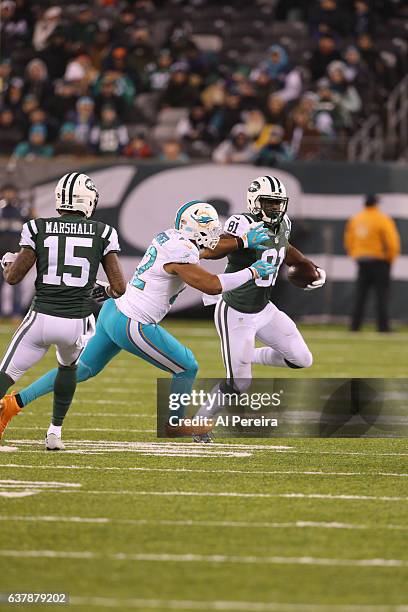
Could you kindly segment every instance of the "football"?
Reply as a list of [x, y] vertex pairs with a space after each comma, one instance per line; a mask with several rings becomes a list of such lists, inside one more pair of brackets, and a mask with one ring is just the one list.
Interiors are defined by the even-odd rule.
[[312, 262], [306, 261], [289, 267], [288, 272], [288, 278], [293, 285], [300, 288], [304, 288], [308, 285], [314, 281], [318, 279], [319, 275], [314, 264]]

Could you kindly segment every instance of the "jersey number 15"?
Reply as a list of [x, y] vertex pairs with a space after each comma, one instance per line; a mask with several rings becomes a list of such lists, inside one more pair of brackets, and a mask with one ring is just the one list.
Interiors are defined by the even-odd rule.
[[70, 272], [65, 272], [61, 275], [57, 274], [59, 260], [60, 236], [49, 236], [44, 241], [44, 245], [48, 251], [48, 268], [47, 273], [43, 275], [43, 283], [46, 284], [59, 286], [62, 284], [72, 287], [84, 287], [89, 281], [90, 264], [89, 260], [83, 257], [79, 257], [75, 255], [75, 247], [93, 248], [93, 238], [73, 237], [69, 236], [65, 238], [65, 249], [63, 262], [63, 266], [77, 268], [81, 271], [79, 276], [73, 276]]

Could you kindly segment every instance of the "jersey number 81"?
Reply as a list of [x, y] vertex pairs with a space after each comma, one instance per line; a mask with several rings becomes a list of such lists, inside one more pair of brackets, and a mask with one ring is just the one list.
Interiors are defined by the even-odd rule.
[[256, 285], [262, 287], [268, 287], [275, 284], [278, 275], [279, 269], [285, 257], [286, 251], [285, 247], [281, 247], [279, 252], [275, 249], [270, 249], [263, 251], [261, 259], [276, 266], [276, 270], [274, 274], [266, 277], [256, 279], [255, 282]]

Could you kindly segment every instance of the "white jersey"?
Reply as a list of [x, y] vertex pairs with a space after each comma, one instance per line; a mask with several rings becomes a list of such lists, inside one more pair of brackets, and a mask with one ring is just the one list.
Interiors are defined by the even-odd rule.
[[116, 300], [117, 306], [122, 313], [132, 319], [145, 324], [158, 323], [165, 317], [178, 295], [186, 286], [183, 280], [177, 275], [172, 275], [166, 272], [163, 267], [167, 263], [184, 263], [195, 264], [199, 263], [199, 252], [196, 246], [190, 241], [183, 237], [179, 230], [170, 229], [156, 235], [151, 244], [146, 251], [132, 279], [128, 284], [125, 294]]

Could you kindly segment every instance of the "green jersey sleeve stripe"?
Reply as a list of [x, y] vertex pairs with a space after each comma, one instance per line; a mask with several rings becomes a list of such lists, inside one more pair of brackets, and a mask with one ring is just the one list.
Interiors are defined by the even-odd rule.
[[29, 222], [32, 230], [36, 235], [38, 233], [38, 229], [35, 221], [34, 219]]

